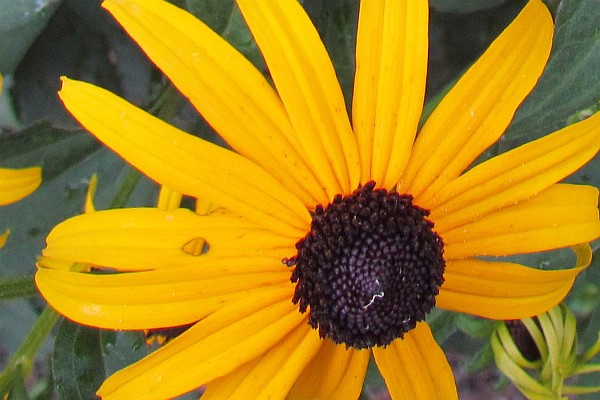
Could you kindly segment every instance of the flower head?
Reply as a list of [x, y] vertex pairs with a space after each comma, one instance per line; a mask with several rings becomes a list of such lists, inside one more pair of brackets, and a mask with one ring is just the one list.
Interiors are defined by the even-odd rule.
[[[239, 53], [195, 17], [161, 0], [107, 0], [103, 4], [235, 151], [229, 151], [178, 130], [98, 87], [64, 78], [60, 96], [66, 107], [94, 135], [149, 177], [179, 193], [210, 201], [215, 205], [201, 214], [182, 209], [127, 209], [100, 211], [72, 218], [53, 228], [35, 279], [46, 300], [66, 316], [81, 323], [112, 329], [154, 329], [194, 324], [153, 354], [110, 377], [97, 392], [104, 398], [168, 398], [206, 384], [205, 398], [358, 398], [371, 353], [394, 398], [457, 398], [451, 368], [424, 319], [433, 306], [495, 319], [515, 319], [540, 314], [561, 301], [586, 263], [561, 271], [541, 271], [513, 263], [479, 258], [542, 251], [585, 243], [600, 236], [596, 188], [556, 183], [590, 160], [600, 147], [600, 113], [468, 169], [477, 157], [503, 134], [519, 104], [534, 86], [549, 56], [553, 29], [551, 17], [540, 0], [532, 0], [445, 97], [416, 136], [425, 92], [427, 56], [428, 4], [423, 0], [362, 1], [358, 25], [355, 80], [350, 119], [332, 64], [308, 16], [296, 0], [236, 1], [265, 59], [274, 87]], [[72, 262], [88, 263], [120, 272], [99, 275], [69, 271]]]

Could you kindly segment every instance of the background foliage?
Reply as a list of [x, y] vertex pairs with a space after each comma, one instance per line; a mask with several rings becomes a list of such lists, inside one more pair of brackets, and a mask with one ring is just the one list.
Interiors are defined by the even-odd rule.
[[[45, 236], [55, 224], [82, 211], [84, 196], [92, 173], [99, 174], [96, 207], [151, 205], [155, 201], [156, 187], [78, 127], [61, 106], [56, 97], [61, 74], [105, 87], [186, 131], [219, 142], [215, 134], [148, 61], [138, 48], [99, 6], [99, 0], [36, 0], [24, 1], [0, 0], [0, 70], [6, 78], [0, 105], [0, 165], [6, 167], [43, 166], [44, 182], [41, 188], [25, 200], [0, 209], [0, 230], [10, 227], [13, 231], [5, 248], [0, 251], [0, 368], [14, 354], [43, 308], [43, 300], [36, 294], [32, 279], [36, 257], [43, 247]], [[489, 157], [585, 117], [600, 108], [600, 2], [595, 0], [547, 0], [557, 23], [552, 57], [536, 88], [521, 106], [506, 134], [484, 157]], [[24, 379], [19, 373], [11, 377], [12, 399], [90, 399], [104, 377], [151, 351], [140, 333], [99, 331], [62, 320], [37, 355], [33, 374]], [[439, 97], [502, 30], [525, 4], [519, 0], [431, 0], [430, 55], [427, 110], [432, 108]], [[435, 312], [430, 316], [437, 338], [443, 343], [457, 376], [461, 397], [492, 398], [498, 391], [518, 396], [494, 370], [488, 341], [493, 323], [463, 315]], [[357, 0], [303, 0], [304, 5], [318, 29], [332, 57], [347, 100], [352, 90]], [[250, 59], [256, 66], [265, 71], [264, 63], [232, 0], [173, 0], [209, 24]], [[600, 270], [599, 243], [594, 243], [595, 261], [580, 277], [568, 300], [577, 317], [582, 347], [590, 347], [600, 330]], [[521, 259], [534, 267], [561, 268], [569, 261], [567, 253], [556, 252]], [[600, 187], [600, 156], [567, 180]], [[381, 379], [374, 370], [369, 372], [363, 398], [385, 399]]]

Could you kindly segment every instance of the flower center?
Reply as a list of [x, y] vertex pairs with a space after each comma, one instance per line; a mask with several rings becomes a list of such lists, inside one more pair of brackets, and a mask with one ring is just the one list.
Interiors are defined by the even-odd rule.
[[293, 303], [299, 303], [300, 313], [309, 309], [309, 324], [319, 332], [322, 338], [327, 337], [336, 343], [359, 349], [387, 345], [415, 327], [435, 305], [435, 298], [443, 281], [444, 263], [442, 239], [432, 230], [434, 224], [425, 218], [429, 212], [412, 204], [412, 196], [375, 188], [375, 182], [369, 182], [348, 196], [337, 195], [327, 207], [318, 204], [314, 213], [310, 232], [296, 244], [297, 255], [283, 261], [289, 266], [295, 266], [291, 278], [296, 285]]

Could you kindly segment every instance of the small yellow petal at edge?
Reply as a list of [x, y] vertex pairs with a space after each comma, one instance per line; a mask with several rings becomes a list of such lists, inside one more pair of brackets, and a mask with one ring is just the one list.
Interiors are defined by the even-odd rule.
[[0, 234], [0, 248], [4, 247], [9, 236], [11, 232], [10, 229], [8, 229], [2, 234]]
[[94, 199], [96, 192], [97, 188], [98, 180], [97, 174], [93, 174], [89, 182], [88, 188], [86, 192], [86, 198], [84, 208], [84, 212], [87, 213], [95, 212], [96, 208], [94, 204]]
[[22, 199], [30, 194], [38, 188], [42, 182], [41, 169], [40, 167], [29, 167], [31, 168], [17, 169], [10, 169], [0, 168], [0, 206], [6, 205]]

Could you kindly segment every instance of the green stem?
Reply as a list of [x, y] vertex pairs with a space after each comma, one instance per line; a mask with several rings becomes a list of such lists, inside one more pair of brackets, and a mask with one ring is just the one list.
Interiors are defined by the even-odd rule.
[[600, 386], [564, 386], [563, 389], [563, 393], [566, 394], [573, 394], [571, 395], [580, 394], [588, 394], [600, 392]]
[[597, 364], [586, 364], [580, 365], [575, 368], [571, 374], [571, 376], [592, 373], [600, 372], [600, 364], [595, 363]]
[[109, 208], [113, 209], [116, 208], [122, 208], [126, 206], [127, 202], [140, 179], [141, 175], [139, 171], [135, 169], [131, 169], [128, 174], [123, 183], [110, 204]]
[[25, 277], [4, 277], [0, 278], [0, 300], [5, 300], [32, 296], [38, 293], [32, 276], [27, 276]]
[[0, 374], [0, 398], [5, 398], [9, 393], [15, 378], [24, 379], [32, 369], [35, 356], [59, 319], [59, 315], [51, 308], [47, 306], [37, 319], [31, 330], [19, 347], [9, 360], [5, 369]]

